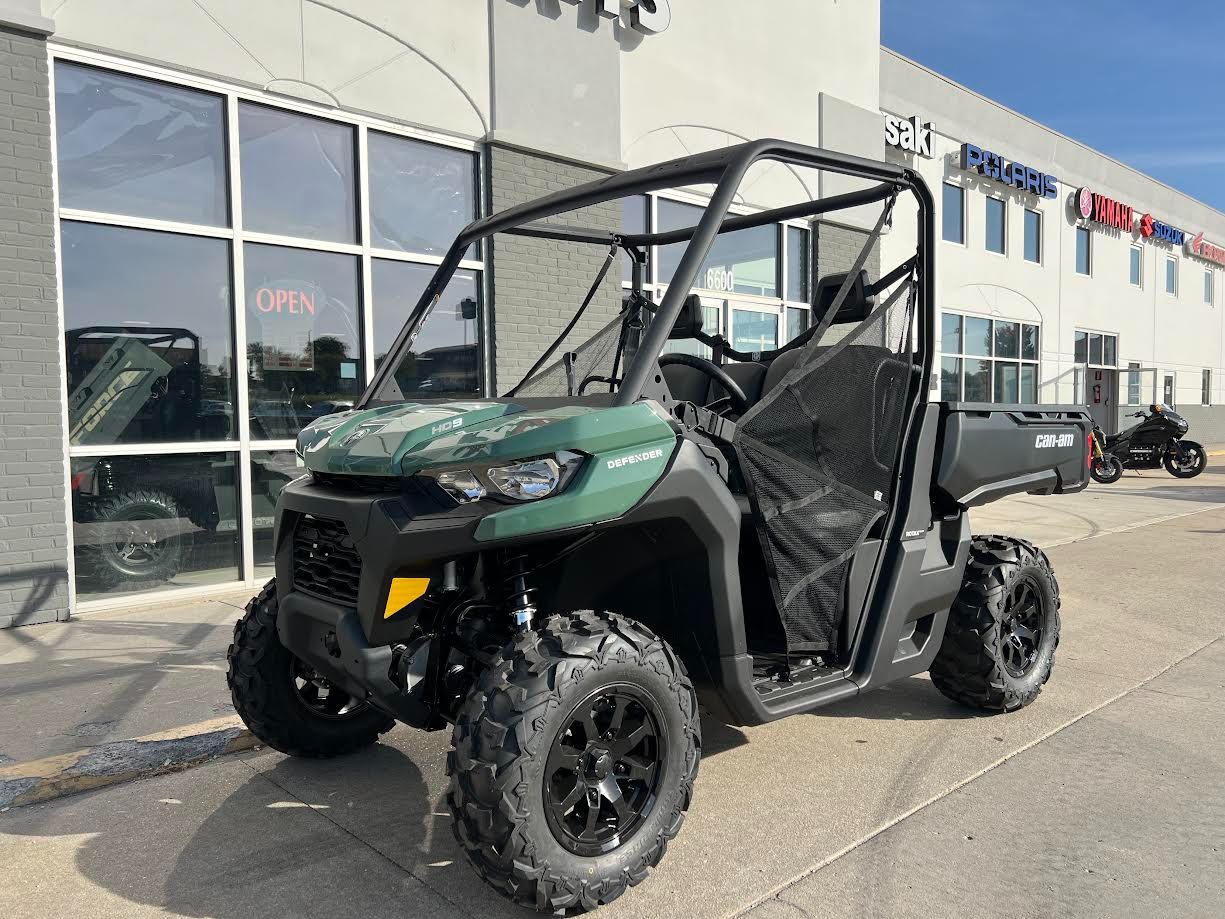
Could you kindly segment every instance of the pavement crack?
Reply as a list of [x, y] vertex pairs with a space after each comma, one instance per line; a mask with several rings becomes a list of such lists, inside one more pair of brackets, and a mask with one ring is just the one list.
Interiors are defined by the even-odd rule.
[[1035, 747], [1088, 717], [1110, 706], [1138, 690], [1145, 688], [1149, 683], [1225, 638], [1225, 635], [1219, 635], [1183, 655], [1159, 670], [1002, 757], [888, 821], [807, 869], [780, 884], [731, 915], [735, 919], [746, 915], [762, 904], [772, 900], [791, 905], [795, 904], [780, 898], [787, 890], [815, 874], [927, 808], [981, 778], [998, 767]]
[[257, 769], [244, 759], [243, 764], [255, 774], [276, 787], [314, 813], [331, 824], [356, 843], [369, 850], [385, 861], [398, 871], [411, 877], [419, 883], [427, 890], [444, 900], [463, 915], [478, 919], [477, 915], [473, 913], [460, 902], [449, 896], [446, 891], [438, 888], [410, 868], [406, 867], [380, 848], [359, 836], [332, 817], [325, 811], [311, 807], [309, 803], [266, 772]]

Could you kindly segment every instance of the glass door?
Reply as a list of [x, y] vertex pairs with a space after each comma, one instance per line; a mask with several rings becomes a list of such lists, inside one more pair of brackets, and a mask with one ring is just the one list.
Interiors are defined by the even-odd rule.
[[783, 329], [783, 308], [780, 304], [765, 303], [743, 300], [727, 300], [723, 306], [729, 321], [728, 337], [733, 349], [747, 353], [777, 350], [782, 342], [780, 336]]

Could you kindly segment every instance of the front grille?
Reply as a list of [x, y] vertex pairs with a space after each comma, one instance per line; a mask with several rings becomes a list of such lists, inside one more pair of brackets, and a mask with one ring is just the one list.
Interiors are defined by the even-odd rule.
[[308, 515], [300, 519], [295, 530], [293, 550], [293, 578], [294, 588], [343, 605], [356, 606], [361, 569], [361, 559], [343, 522]]
[[410, 480], [400, 477], [325, 473], [315, 472], [314, 477], [315, 481], [319, 484], [351, 491], [375, 493], [399, 493], [405, 491]]

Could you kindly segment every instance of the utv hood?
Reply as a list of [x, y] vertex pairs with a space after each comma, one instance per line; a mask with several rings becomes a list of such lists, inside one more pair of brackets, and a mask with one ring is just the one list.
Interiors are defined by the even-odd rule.
[[327, 473], [381, 476], [410, 476], [424, 469], [535, 457], [567, 449], [595, 455], [676, 437], [672, 428], [647, 402], [623, 407], [561, 406], [537, 411], [516, 403], [475, 402], [411, 403], [334, 414], [317, 420], [299, 433], [296, 450], [308, 470]]

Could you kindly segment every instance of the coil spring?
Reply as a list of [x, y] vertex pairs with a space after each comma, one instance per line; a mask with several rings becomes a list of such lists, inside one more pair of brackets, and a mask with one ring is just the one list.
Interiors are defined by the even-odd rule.
[[507, 609], [515, 625], [520, 628], [529, 628], [538, 610], [534, 602], [537, 588], [528, 585], [527, 576], [530, 570], [527, 553], [516, 553], [505, 556], [502, 566], [503, 576], [502, 585]]

